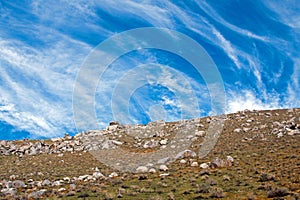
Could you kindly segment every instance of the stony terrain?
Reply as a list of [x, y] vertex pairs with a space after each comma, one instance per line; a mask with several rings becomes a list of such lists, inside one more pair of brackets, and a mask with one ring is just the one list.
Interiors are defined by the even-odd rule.
[[[213, 121], [212, 117], [168, 123], [161, 121], [149, 123], [148, 125], [123, 125], [113, 122], [104, 130], [95, 130], [82, 133], [72, 136], [66, 134], [64, 138], [57, 138], [41, 141], [26, 140], [18, 141], [0, 141], [0, 199], [7, 199], [104, 199], [226, 199], [300, 199], [300, 108], [284, 110], [258, 111], [244, 111], [227, 115], [224, 128], [214, 149], [204, 158], [199, 158], [196, 153], [203, 142], [209, 124]], [[176, 149], [178, 145], [173, 139], [180, 128], [195, 126], [196, 130], [180, 139], [184, 142], [191, 142], [190, 146], [176, 154], [174, 163], [167, 159], [162, 159], [156, 163], [140, 164], [131, 172], [119, 171], [108, 166], [92, 153], [99, 150], [112, 149], [116, 150], [121, 149], [141, 154], [145, 154], [167, 148]], [[112, 158], [109, 156], [104, 158], [108, 160]]]

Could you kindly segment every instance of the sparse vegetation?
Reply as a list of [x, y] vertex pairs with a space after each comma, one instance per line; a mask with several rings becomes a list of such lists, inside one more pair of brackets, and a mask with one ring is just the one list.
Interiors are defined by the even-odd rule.
[[267, 197], [271, 198], [278, 197], [283, 197], [288, 195], [289, 193], [287, 188], [283, 187], [272, 187], [267, 193]]
[[[141, 173], [137, 174], [118, 172], [117, 176], [110, 178], [109, 175], [115, 170], [100, 162], [88, 152], [66, 152], [62, 155], [54, 154], [41, 154], [20, 157], [14, 155], [0, 156], [0, 189], [6, 188], [6, 181], [11, 181], [18, 189], [0, 192], [0, 199], [6, 199], [21, 198], [30, 195], [41, 198], [54, 199], [60, 198], [65, 200], [80, 199], [188, 199], [250, 199], [284, 198], [297, 199], [300, 193], [300, 134], [289, 134], [285, 132], [283, 137], [277, 137], [276, 127], [280, 131], [280, 125], [288, 126], [289, 120], [294, 119], [295, 131], [300, 123], [300, 109], [291, 111], [285, 110], [267, 111], [271, 114], [265, 115], [266, 111], [242, 112], [229, 115], [222, 133], [215, 147], [205, 158], [189, 157], [184, 157], [185, 163], [180, 163], [180, 159], [168, 165], [168, 171], [161, 171], [157, 169], [155, 173]], [[195, 162], [202, 163], [208, 163], [217, 157], [225, 161], [228, 154], [235, 160], [232, 164], [222, 167], [202, 169], [198, 166], [192, 167], [191, 163]], [[94, 174], [96, 166], [104, 177], [89, 181], [83, 180], [74, 180], [73, 177]], [[196, 151], [204, 138], [199, 138], [192, 143], [190, 150]], [[199, 122], [204, 125], [203, 129], [207, 128], [206, 117]], [[125, 148], [135, 151], [127, 142]], [[12, 182], [19, 180], [25, 182], [27, 186], [23, 187], [22, 182]], [[176, 123], [170, 123], [168, 128], [172, 127]], [[243, 132], [243, 127], [250, 128]], [[235, 130], [241, 128], [242, 133]], [[54, 181], [58, 185], [53, 185]]]

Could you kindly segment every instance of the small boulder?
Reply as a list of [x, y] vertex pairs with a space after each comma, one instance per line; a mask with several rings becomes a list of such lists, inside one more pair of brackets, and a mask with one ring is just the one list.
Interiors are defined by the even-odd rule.
[[210, 167], [213, 168], [219, 168], [227, 166], [226, 165], [226, 163], [221, 159], [217, 157], [217, 158], [213, 160], [210, 164]]
[[150, 170], [149, 168], [149, 173], [156, 173], [156, 169], [155, 168], [151, 168]]
[[200, 168], [205, 169], [209, 168], [209, 165], [206, 163], [202, 163], [201, 165], [200, 163]]
[[15, 196], [17, 194], [17, 190], [14, 188], [5, 188], [1, 190], [1, 194], [2, 193], [6, 195]]
[[159, 170], [164, 171], [168, 171], [169, 170], [167, 166], [165, 165], [160, 165]]
[[183, 159], [181, 159], [180, 162], [181, 164], [185, 164], [187, 161]]
[[168, 140], [166, 139], [164, 139], [159, 142], [161, 145], [166, 145], [168, 142]]
[[19, 180], [16, 180], [12, 182], [12, 187], [17, 189], [18, 188], [22, 188], [26, 187], [26, 186], [24, 182]]
[[145, 166], [139, 166], [136, 170], [137, 173], [147, 173], [148, 172], [148, 168]]
[[100, 172], [99, 171], [95, 171], [92, 176], [96, 179], [104, 177], [104, 175]]
[[198, 162], [192, 162], [191, 165], [193, 167], [198, 167], [199, 166]]
[[112, 172], [109, 176], [109, 178], [113, 178], [118, 176], [119, 175], [115, 172]]

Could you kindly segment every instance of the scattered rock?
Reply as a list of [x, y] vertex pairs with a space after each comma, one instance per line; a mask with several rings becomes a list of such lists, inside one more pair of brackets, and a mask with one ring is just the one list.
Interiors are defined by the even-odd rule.
[[63, 192], [67, 190], [64, 188], [60, 188], [56, 191], [61, 192]]
[[151, 168], [150, 170], [149, 168], [149, 173], [156, 173], [156, 169], [155, 168]]
[[230, 181], [230, 177], [228, 175], [224, 175], [223, 177], [223, 181]]
[[17, 190], [14, 188], [5, 188], [1, 190], [1, 194], [2, 193], [6, 195], [15, 196], [17, 194]]
[[239, 133], [243, 130], [239, 128], [236, 129], [234, 129], [234, 132]]
[[17, 189], [18, 188], [22, 188], [26, 187], [26, 186], [24, 182], [19, 180], [16, 180], [12, 182], [12, 187]]
[[109, 178], [113, 178], [118, 176], [118, 173], [114, 172], [112, 172], [109, 176]]
[[226, 163], [221, 159], [217, 157], [217, 158], [213, 160], [210, 164], [210, 167], [213, 168], [221, 168], [226, 166]]
[[97, 171], [95, 171], [92, 176], [96, 179], [97, 179], [105, 177], [101, 172]]
[[159, 175], [160, 177], [164, 177], [169, 176], [169, 173], [164, 173]]
[[197, 155], [194, 151], [190, 150], [185, 150], [183, 151], [178, 153], [175, 157], [175, 159], [186, 158], [190, 158], [198, 156]]
[[136, 170], [137, 173], [147, 173], [148, 172], [148, 168], [145, 166], [139, 166]]
[[188, 162], [184, 159], [181, 159], [180, 162], [182, 164], [186, 164]]
[[166, 139], [162, 140], [159, 142], [161, 145], [166, 145], [168, 142], [168, 140]]
[[165, 165], [160, 165], [159, 168], [159, 170], [164, 171], [168, 171], [169, 170], [167, 166]]
[[209, 168], [209, 165], [206, 163], [202, 163], [201, 165], [200, 163], [200, 168], [205, 169]]
[[47, 191], [46, 189], [40, 189], [42, 190], [34, 191], [28, 195], [28, 198], [31, 199], [38, 199], [42, 197]]
[[195, 136], [200, 137], [206, 136], [205, 135], [205, 131], [196, 131], [195, 134]]

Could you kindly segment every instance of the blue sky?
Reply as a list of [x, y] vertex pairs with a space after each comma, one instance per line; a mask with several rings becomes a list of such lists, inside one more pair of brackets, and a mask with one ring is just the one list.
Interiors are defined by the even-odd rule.
[[[0, 0], [0, 139], [45, 138], [61, 136], [67, 132], [76, 133], [72, 108], [72, 98], [75, 80], [81, 66], [89, 54], [99, 43], [120, 32], [136, 28], [147, 27], [166, 28], [184, 33], [202, 45], [215, 62], [223, 79], [226, 93], [226, 113], [247, 109], [267, 109], [300, 107], [299, 97], [300, 71], [300, 6], [296, 0], [276, 1], [272, 0], [252, 1], [240, 1], [236, 0], [220, 1], [215, 0], [205, 1], [172, 1], [128, 0], [75, 1], [61, 0], [55, 1], [41, 0], [31, 1], [27, 0], [13, 1]], [[111, 67], [103, 76], [95, 95], [95, 107], [100, 129], [113, 119], [111, 111], [112, 90], [125, 72], [141, 64], [152, 63], [168, 66], [181, 72], [192, 87], [198, 99], [200, 117], [210, 114], [210, 97], [203, 79], [195, 73], [189, 63], [169, 53], [156, 50], [144, 50], [129, 53], [114, 62]], [[133, 93], [129, 107], [133, 123], [143, 123], [164, 117], [168, 121], [180, 119], [180, 111], [174, 90], [183, 90], [184, 85], [167, 70], [163, 70], [162, 75], [169, 78], [160, 82], [170, 87], [157, 84], [147, 84]], [[165, 110], [163, 114], [150, 107], [154, 104], [158, 104], [157, 110]]]

